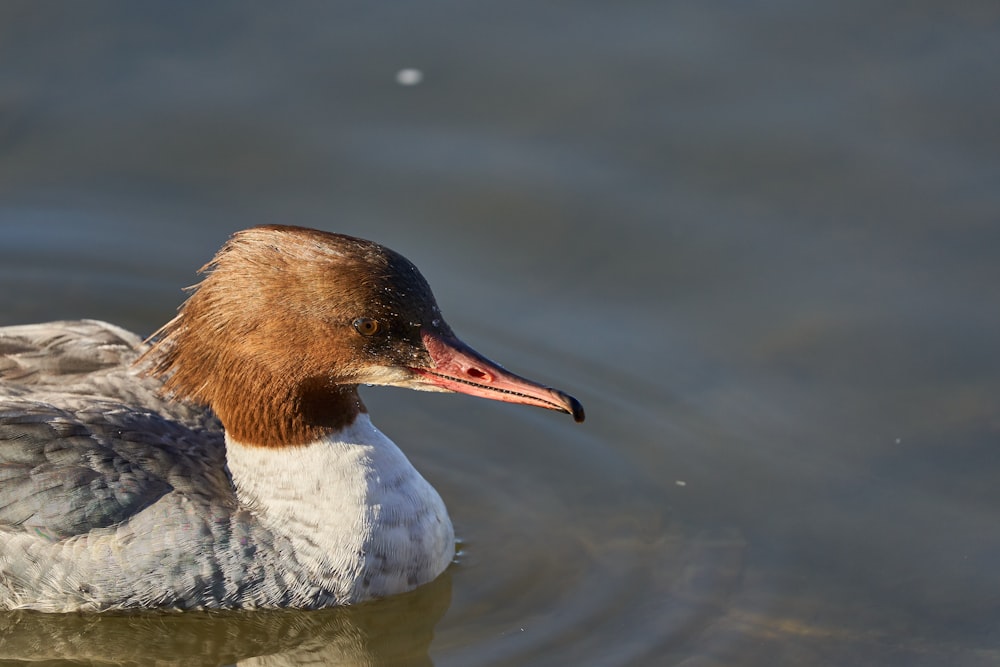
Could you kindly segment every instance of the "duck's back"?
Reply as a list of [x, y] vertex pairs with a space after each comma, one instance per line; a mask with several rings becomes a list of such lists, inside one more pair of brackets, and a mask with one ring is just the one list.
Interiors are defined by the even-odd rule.
[[97, 320], [77, 320], [4, 327], [0, 327], [0, 398], [6, 401], [14, 399], [57, 406], [75, 397], [87, 400], [103, 400], [152, 411], [195, 428], [219, 428], [207, 410], [166, 399], [158, 393], [162, 382], [144, 377], [133, 369], [132, 364], [147, 347], [138, 336], [117, 326]]
[[[225, 466], [225, 446], [221, 428], [208, 411], [160, 397], [157, 381], [139, 376], [131, 366], [144, 347], [138, 337], [115, 326], [95, 321], [69, 321], [0, 328], [0, 608], [27, 607], [42, 608], [102, 607], [123, 593], [112, 589], [148, 568], [151, 576], [174, 576], [182, 589], [210, 586], [219, 573], [205, 572], [203, 564], [168, 564], [162, 559], [178, 557], [177, 544], [190, 543], [194, 555], [200, 541], [227, 542], [232, 520], [238, 506]], [[150, 579], [150, 590], [135, 593], [146, 596], [169, 595], [179, 586]]]

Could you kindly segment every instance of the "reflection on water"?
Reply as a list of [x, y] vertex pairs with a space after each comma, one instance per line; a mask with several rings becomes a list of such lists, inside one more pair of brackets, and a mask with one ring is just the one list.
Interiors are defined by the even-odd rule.
[[[589, 411], [583, 426], [556, 415], [463, 397], [366, 390], [372, 416], [442, 493], [464, 545], [449, 573], [452, 598], [432, 587], [409, 598], [346, 612], [106, 619], [7, 616], [2, 649], [24, 656], [214, 664], [261, 655], [285, 655], [291, 664], [599, 665], [986, 665], [1000, 663], [999, 479], [1000, 312], [993, 293], [1000, 282], [1000, 125], [998, 3], [825, 3], [459, 3], [425, 0], [414, 4], [299, 7], [172, 3], [169, 11], [138, 5], [0, 4], [0, 256], [0, 324], [95, 316], [149, 334], [172, 315], [195, 271], [233, 230], [258, 223], [299, 223], [371, 238], [404, 253], [425, 272], [451, 325], [468, 343], [511, 369], [576, 394]], [[419, 85], [399, 86], [395, 74], [406, 67], [424, 72]], [[115, 640], [118, 631], [141, 633], [141, 643]]]
[[185, 665], [216, 665], [232, 663], [249, 666], [310, 665], [432, 665], [427, 653], [435, 626], [449, 606], [450, 577], [446, 574], [433, 583], [412, 593], [357, 607], [306, 613], [288, 611], [165, 613], [101, 615], [83, 614], [52, 615], [29, 612], [0, 613], [0, 661], [44, 662], [48, 665], [91, 663], [130, 665], [170, 664]]

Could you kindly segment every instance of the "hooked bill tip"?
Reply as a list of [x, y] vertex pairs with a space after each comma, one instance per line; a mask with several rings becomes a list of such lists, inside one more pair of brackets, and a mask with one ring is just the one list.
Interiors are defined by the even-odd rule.
[[581, 403], [575, 398], [570, 396], [568, 397], [570, 405], [570, 413], [576, 423], [582, 423], [585, 419], [585, 412]]

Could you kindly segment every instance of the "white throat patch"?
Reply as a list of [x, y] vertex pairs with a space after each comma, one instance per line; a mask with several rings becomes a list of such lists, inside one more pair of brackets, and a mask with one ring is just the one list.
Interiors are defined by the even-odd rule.
[[241, 503], [253, 512], [262, 525], [291, 542], [296, 560], [318, 574], [322, 586], [332, 588], [341, 603], [352, 603], [407, 591], [434, 579], [449, 565], [454, 553], [454, 531], [441, 498], [393, 442], [372, 425], [367, 414], [359, 414], [353, 424], [332, 436], [307, 445], [270, 448], [245, 446], [226, 437], [228, 463]]

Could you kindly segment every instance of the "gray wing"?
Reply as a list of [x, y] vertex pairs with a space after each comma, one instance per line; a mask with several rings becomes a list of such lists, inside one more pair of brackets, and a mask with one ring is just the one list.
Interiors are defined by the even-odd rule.
[[[19, 526], [55, 539], [59, 539], [123, 521], [153, 503], [173, 488], [164, 478], [135, 460], [135, 448], [122, 446], [121, 440], [109, 440], [108, 435], [115, 436], [113, 422], [95, 423], [102, 415], [83, 416], [45, 404], [3, 401], [0, 405], [0, 525]], [[161, 426], [156, 419], [148, 419], [150, 426]]]
[[125, 521], [176, 488], [193, 493], [218, 492], [217, 485], [229, 486], [225, 474], [223, 435], [213, 417], [203, 409], [166, 400], [157, 394], [158, 383], [139, 376], [129, 367], [141, 351], [141, 341], [131, 333], [101, 322], [82, 321], [0, 328], [0, 527], [27, 529], [56, 540]]

